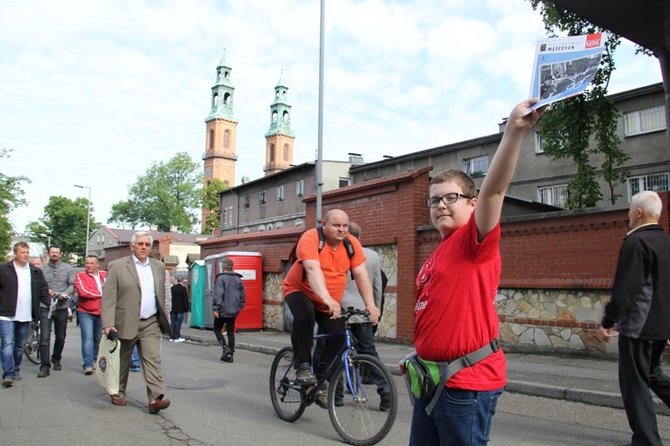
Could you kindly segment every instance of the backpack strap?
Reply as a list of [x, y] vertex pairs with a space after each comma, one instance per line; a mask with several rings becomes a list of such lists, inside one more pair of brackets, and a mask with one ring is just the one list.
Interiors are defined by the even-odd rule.
[[[318, 249], [318, 254], [322, 251], [326, 243], [326, 238], [322, 226], [317, 226], [318, 240], [319, 238]], [[355, 255], [355, 251], [353, 245], [350, 240], [348, 235], [346, 235], [343, 241], [343, 244], [347, 252], [348, 258], [351, 259]], [[302, 279], [304, 283], [307, 279], [306, 272], [303, 264], [303, 275]], [[296, 249], [297, 247], [297, 241], [293, 248]]]
[[457, 358], [450, 362], [444, 361], [436, 363], [440, 371], [440, 381], [434, 395], [425, 410], [428, 415], [430, 415], [436, 404], [443, 390], [448, 379], [464, 368], [471, 366], [484, 359], [499, 350], [499, 341], [495, 337], [493, 340], [481, 348], [473, 352]]

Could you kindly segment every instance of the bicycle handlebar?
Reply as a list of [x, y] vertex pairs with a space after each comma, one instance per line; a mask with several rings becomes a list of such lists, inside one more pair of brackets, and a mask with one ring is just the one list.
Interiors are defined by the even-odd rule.
[[361, 316], [366, 319], [366, 322], [371, 322], [371, 318], [369, 313], [367, 310], [363, 310], [357, 309], [352, 306], [350, 306], [345, 309], [344, 307], [341, 312], [340, 317], [346, 319], [344, 320], [348, 320], [354, 316]]

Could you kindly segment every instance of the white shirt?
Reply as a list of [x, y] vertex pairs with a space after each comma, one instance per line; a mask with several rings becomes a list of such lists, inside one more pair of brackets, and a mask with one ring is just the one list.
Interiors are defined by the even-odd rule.
[[19, 266], [16, 262], [13, 262], [17, 275], [17, 283], [18, 287], [17, 298], [17, 305], [15, 315], [12, 320], [22, 322], [28, 322], [32, 320], [31, 304], [31, 277], [30, 266], [28, 263], [23, 267]]
[[140, 319], [147, 319], [157, 313], [156, 293], [154, 279], [150, 261], [147, 259], [145, 264], [142, 264], [136, 256], [132, 255], [141, 285], [141, 304]]

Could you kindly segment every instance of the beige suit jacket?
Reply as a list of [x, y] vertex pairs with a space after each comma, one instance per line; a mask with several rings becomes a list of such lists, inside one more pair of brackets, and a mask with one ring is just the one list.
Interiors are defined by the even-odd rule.
[[[103, 328], [112, 326], [116, 328], [121, 339], [132, 339], [136, 337], [139, 329], [141, 302], [141, 287], [139, 277], [131, 255], [111, 262], [108, 267], [107, 279], [104, 285], [101, 308], [101, 320]], [[171, 329], [165, 311], [165, 265], [160, 261], [149, 258], [153, 275], [157, 303], [159, 323], [162, 332], [171, 335]]]

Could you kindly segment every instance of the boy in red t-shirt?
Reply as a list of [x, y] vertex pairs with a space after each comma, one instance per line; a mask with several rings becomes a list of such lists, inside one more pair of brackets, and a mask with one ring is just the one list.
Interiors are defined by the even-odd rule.
[[[449, 361], [480, 349], [498, 336], [499, 322], [495, 307], [495, 298], [500, 276], [501, 264], [499, 248], [501, 211], [505, 194], [513, 175], [525, 131], [534, 125], [542, 114], [543, 109], [526, 112], [537, 100], [526, 100], [515, 107], [510, 114], [504, 134], [478, 194], [473, 180], [464, 171], [448, 170], [440, 172], [432, 178], [429, 188], [430, 197], [427, 201], [433, 225], [440, 231], [442, 241], [436, 250], [425, 262], [416, 280], [415, 327], [414, 340], [417, 353], [423, 359], [435, 361]], [[414, 404], [409, 446], [452, 444], [462, 446], [488, 444], [491, 423], [498, 399], [506, 382], [506, 364], [502, 349], [470, 367], [466, 367], [449, 379], [430, 415], [425, 410], [431, 400], [416, 400]]]

